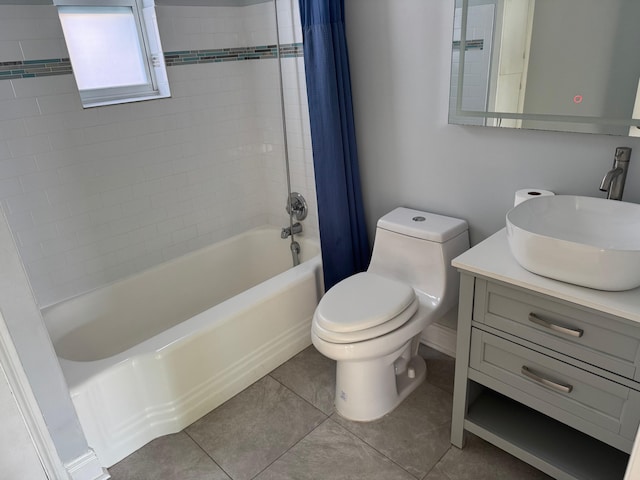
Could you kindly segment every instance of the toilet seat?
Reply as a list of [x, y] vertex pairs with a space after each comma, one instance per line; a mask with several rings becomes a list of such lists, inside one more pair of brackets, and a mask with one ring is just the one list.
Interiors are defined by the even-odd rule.
[[376, 338], [396, 329], [406, 323], [417, 311], [419, 302], [412, 287], [398, 281], [371, 273], [363, 272], [345, 279], [328, 292], [321, 300], [314, 315], [313, 330], [316, 335], [326, 341], [334, 343], [351, 343]]

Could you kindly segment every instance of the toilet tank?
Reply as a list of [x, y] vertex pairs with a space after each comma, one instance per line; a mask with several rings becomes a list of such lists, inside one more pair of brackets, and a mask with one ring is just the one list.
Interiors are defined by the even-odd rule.
[[368, 271], [383, 276], [392, 278], [410, 285], [417, 291], [427, 296], [434, 306], [441, 310], [443, 314], [457, 303], [459, 288], [459, 275], [451, 265], [451, 260], [469, 248], [468, 227], [467, 222], [463, 220], [401, 207], [396, 209], [379, 219], [377, 225], [372, 258]]

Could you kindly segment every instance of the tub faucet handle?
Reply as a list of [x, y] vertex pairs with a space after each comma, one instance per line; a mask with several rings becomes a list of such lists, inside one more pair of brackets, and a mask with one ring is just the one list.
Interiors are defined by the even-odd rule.
[[296, 192], [292, 192], [288, 198], [287, 203], [285, 208], [287, 213], [292, 216], [296, 220], [301, 221], [305, 219], [308, 213], [308, 207], [305, 199], [300, 193]]

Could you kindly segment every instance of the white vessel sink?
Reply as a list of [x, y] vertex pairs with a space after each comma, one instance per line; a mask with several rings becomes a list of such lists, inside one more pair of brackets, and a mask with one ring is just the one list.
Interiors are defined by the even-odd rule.
[[507, 236], [512, 254], [520, 265], [531, 272], [554, 279], [594, 289], [616, 291], [631, 289], [640, 286], [640, 205], [631, 203], [588, 197], [559, 195], [534, 198], [520, 203], [506, 214]]

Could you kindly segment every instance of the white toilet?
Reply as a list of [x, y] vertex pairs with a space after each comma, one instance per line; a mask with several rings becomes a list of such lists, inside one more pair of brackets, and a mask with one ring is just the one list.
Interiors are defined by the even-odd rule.
[[469, 248], [467, 223], [462, 220], [405, 208], [397, 208], [378, 220], [372, 258], [367, 272], [356, 274], [340, 282], [328, 291], [318, 304], [312, 323], [312, 341], [317, 350], [327, 357], [337, 361], [335, 408], [341, 416], [353, 421], [371, 421], [380, 418], [394, 409], [424, 380], [426, 373], [425, 362], [417, 353], [421, 333], [425, 327], [442, 316], [457, 303], [459, 283], [458, 275], [451, 265], [451, 260]]

